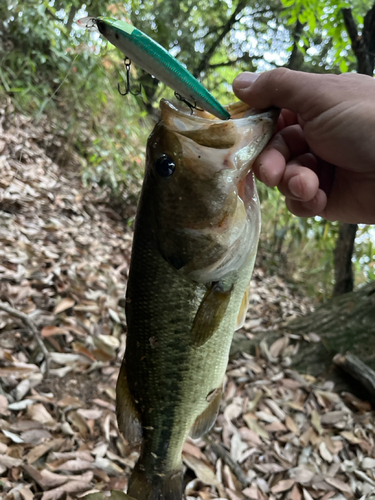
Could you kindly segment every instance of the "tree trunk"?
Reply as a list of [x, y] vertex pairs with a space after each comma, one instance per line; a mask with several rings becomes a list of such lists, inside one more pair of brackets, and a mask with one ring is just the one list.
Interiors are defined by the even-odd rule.
[[299, 70], [303, 64], [304, 58], [303, 54], [300, 49], [298, 45], [303, 31], [304, 25], [298, 19], [293, 34], [294, 43], [293, 41], [293, 48], [290, 57], [286, 66], [290, 69], [295, 70]]
[[[361, 74], [372, 76], [374, 70], [375, 48], [375, 3], [367, 13], [364, 19], [364, 23], [362, 35], [359, 35], [356, 23], [353, 17], [351, 8], [342, 9], [345, 26], [351, 41], [352, 48], [357, 60], [357, 72]], [[352, 265], [352, 258], [357, 225], [353, 224], [341, 223], [334, 253], [334, 265], [335, 277], [334, 296], [352, 291], [354, 287], [354, 275]]]
[[344, 294], [352, 291], [354, 287], [354, 276], [352, 262], [352, 257], [354, 248], [354, 244], [357, 228], [357, 224], [340, 223], [339, 234], [334, 251], [334, 261], [335, 283], [333, 292], [333, 296]]
[[[318, 307], [314, 312], [302, 317], [293, 320], [278, 330], [271, 331], [257, 332], [251, 340], [241, 333], [236, 331], [231, 348], [231, 356], [236, 356], [240, 351], [255, 355], [261, 341], [265, 341], [269, 346], [282, 335], [292, 333], [301, 337], [298, 353], [292, 356], [292, 366], [300, 372], [310, 374], [316, 377], [322, 375], [328, 376], [338, 384], [337, 388], [348, 390], [347, 380], [343, 378], [342, 372], [337, 369], [332, 361], [336, 354], [344, 354], [349, 351], [372, 369], [375, 370], [375, 281], [361, 287], [356, 291], [335, 297]], [[319, 335], [321, 340], [317, 342], [311, 342], [308, 336], [311, 332]]]
[[302, 369], [317, 374], [327, 368], [335, 354], [339, 353], [343, 354], [349, 351], [356, 355], [373, 369], [375, 369], [375, 282], [371, 282], [350, 293], [333, 298], [326, 303], [320, 306], [312, 313], [292, 321], [287, 325], [287, 329], [302, 335], [311, 332], [317, 333], [322, 339], [321, 343], [311, 344], [300, 351], [293, 361]]

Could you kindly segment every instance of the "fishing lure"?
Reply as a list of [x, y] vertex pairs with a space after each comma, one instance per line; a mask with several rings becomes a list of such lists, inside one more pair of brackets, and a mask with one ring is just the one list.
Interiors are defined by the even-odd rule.
[[100, 33], [111, 43], [124, 53], [130, 60], [174, 90], [177, 96], [183, 96], [182, 100], [186, 102], [190, 99], [194, 102], [194, 106], [199, 106], [220, 119], [225, 120], [230, 119], [230, 114], [190, 72], [162, 46], [141, 31], [124, 21], [114, 19], [107, 17], [88, 17], [78, 20], [78, 24], [83, 27], [89, 29], [97, 28]]

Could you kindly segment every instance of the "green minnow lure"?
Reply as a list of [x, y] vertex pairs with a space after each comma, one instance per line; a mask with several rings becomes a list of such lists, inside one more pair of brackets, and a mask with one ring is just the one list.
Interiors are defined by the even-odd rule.
[[97, 28], [106, 39], [120, 50], [133, 62], [181, 95], [187, 100], [191, 99], [195, 104], [220, 119], [225, 120], [230, 119], [230, 114], [190, 72], [162, 46], [142, 32], [127, 22], [106, 17], [88, 17], [78, 20], [79, 25], [86, 28]]

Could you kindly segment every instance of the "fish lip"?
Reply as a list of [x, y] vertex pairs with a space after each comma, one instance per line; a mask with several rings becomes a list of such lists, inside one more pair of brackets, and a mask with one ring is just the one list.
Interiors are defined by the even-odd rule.
[[[227, 180], [238, 186], [250, 172], [256, 157], [259, 153], [255, 154], [254, 150], [260, 148], [259, 152], [263, 149], [270, 138], [275, 128], [280, 109], [274, 108], [269, 108], [265, 110], [257, 110], [240, 101], [226, 106], [227, 110], [231, 112], [232, 119], [226, 120], [221, 120], [209, 113], [196, 111], [192, 115], [189, 109], [181, 110], [169, 101], [162, 99], [160, 103], [162, 122], [168, 131], [184, 141], [194, 142], [197, 148], [202, 147], [206, 154], [210, 149], [217, 159], [209, 164], [216, 165], [214, 171], [218, 173], [221, 169]], [[248, 161], [243, 159], [243, 151], [249, 151], [244, 155], [252, 159]], [[253, 136], [251, 130], [255, 131]]]
[[[272, 107], [260, 110], [255, 108], [252, 108], [242, 101], [237, 101], [237, 102], [222, 106], [232, 115], [229, 119], [233, 119], [237, 122], [244, 120], [248, 120], [252, 117], [257, 118], [267, 117], [273, 119], [276, 124], [280, 111], [280, 108]], [[179, 108], [171, 102], [166, 99], [161, 99], [160, 106], [162, 117], [164, 113], [170, 113], [182, 119], [193, 119], [199, 124], [210, 124], [227, 123], [228, 120], [222, 120], [206, 112], [203, 113], [210, 115], [206, 117], [202, 116], [195, 111], [192, 114], [190, 109]], [[238, 117], [237, 116], [242, 114], [242, 116]]]

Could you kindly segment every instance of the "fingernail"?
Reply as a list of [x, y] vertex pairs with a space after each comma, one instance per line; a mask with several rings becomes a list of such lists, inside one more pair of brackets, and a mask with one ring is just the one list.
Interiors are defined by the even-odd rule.
[[249, 72], [244, 72], [240, 74], [234, 79], [234, 80], [232, 85], [233, 89], [240, 90], [244, 89], [252, 85], [259, 76], [259, 74], [257, 74]]

